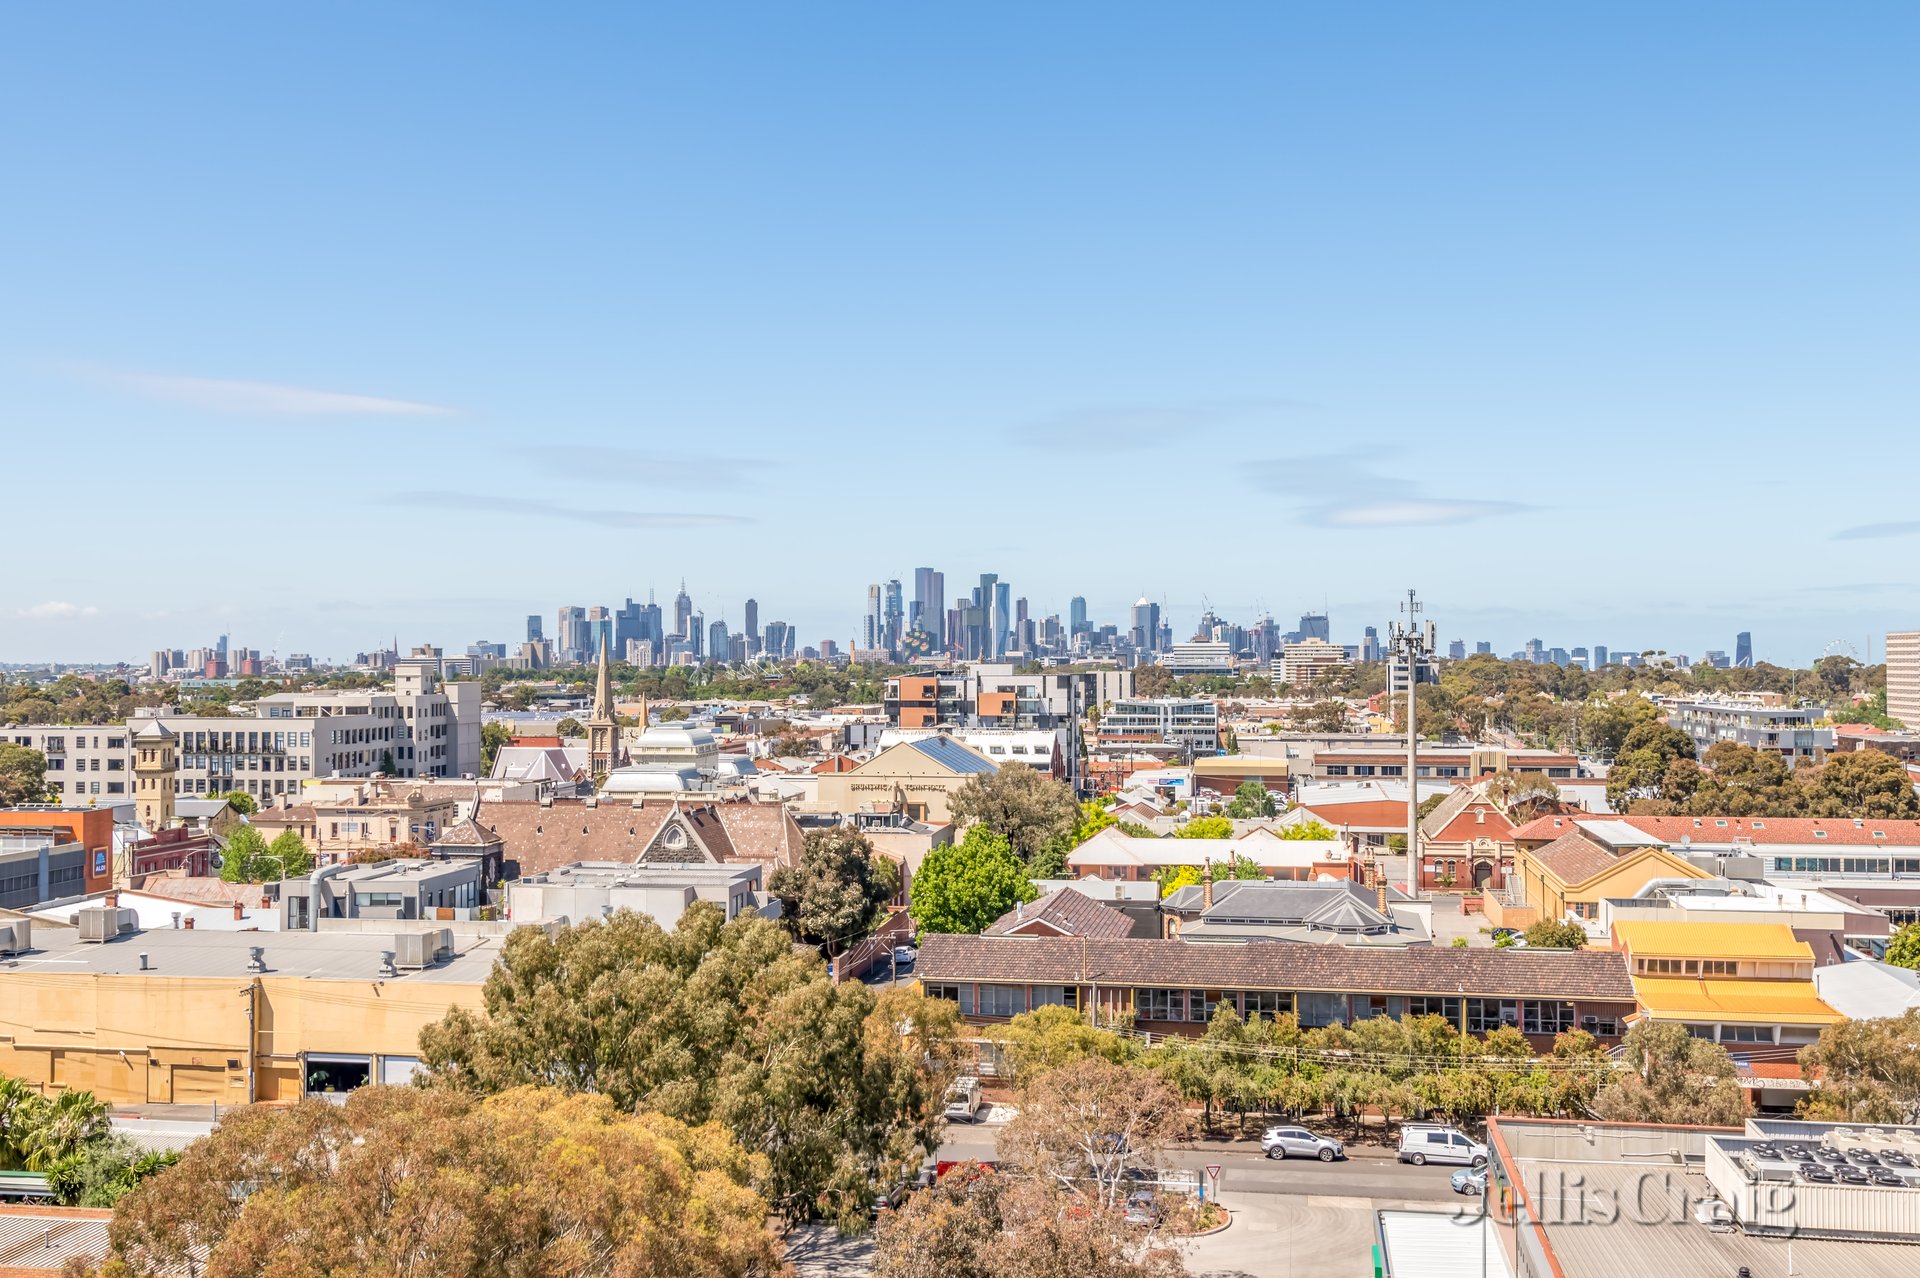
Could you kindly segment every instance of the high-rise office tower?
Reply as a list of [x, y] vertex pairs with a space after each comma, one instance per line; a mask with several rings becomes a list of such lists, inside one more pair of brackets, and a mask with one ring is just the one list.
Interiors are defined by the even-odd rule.
[[1887, 714], [1910, 729], [1920, 727], [1920, 630], [1887, 633], [1884, 648]]
[[870, 650], [880, 647], [883, 641], [885, 621], [882, 585], [871, 582], [867, 589], [867, 599], [862, 621], [860, 647]]
[[1131, 620], [1129, 639], [1132, 646], [1141, 649], [1150, 649], [1154, 643], [1157, 630], [1157, 619], [1155, 606], [1143, 595], [1131, 609]]
[[750, 651], [758, 647], [761, 637], [759, 621], [759, 606], [756, 599], [748, 598], [744, 605], [744, 632]]
[[1326, 642], [1330, 642], [1330, 623], [1327, 614], [1319, 614], [1307, 613], [1300, 617], [1300, 634], [1303, 639], [1312, 638]]
[[623, 656], [628, 650], [628, 643], [640, 637], [641, 615], [641, 606], [628, 596], [623, 607], [614, 610], [613, 639], [613, 653]]
[[707, 654], [712, 662], [724, 662], [728, 660], [731, 653], [730, 636], [724, 619], [718, 619], [711, 623], [708, 634]]
[[943, 648], [947, 641], [947, 613], [944, 591], [944, 574], [931, 568], [922, 567], [915, 570], [914, 613], [911, 619], [912, 625], [926, 632], [932, 637], [936, 651]]
[[1012, 644], [1011, 584], [997, 580], [994, 587], [992, 624], [994, 632], [993, 641], [993, 656], [995, 660], [1004, 658]]
[[[1476, 655], [1491, 655], [1492, 651], [1491, 641], [1476, 641], [1474, 650]], [[1595, 651], [1604, 652], [1604, 649], [1598, 649]]]
[[674, 615], [675, 633], [686, 639], [692, 640], [697, 644], [697, 637], [692, 632], [693, 604], [685, 588], [684, 578], [674, 601]]
[[905, 627], [905, 610], [902, 583], [897, 579], [890, 579], [885, 583], [883, 606], [883, 633], [880, 645], [890, 651], [898, 651]]
[[704, 616], [699, 612], [689, 614], [686, 639], [689, 649], [697, 659], [705, 656], [704, 637]]
[[1604, 645], [1595, 645], [1592, 650], [1593, 660], [1593, 669], [1603, 668], [1609, 664], [1610, 653], [1608, 647]]
[[1068, 635], [1077, 635], [1089, 629], [1086, 598], [1074, 595], [1069, 601], [1068, 626]]
[[1383, 649], [1378, 636], [1377, 627], [1368, 626], [1363, 629], [1363, 638], [1360, 646], [1359, 659], [1363, 662], [1380, 662], [1383, 658]]
[[767, 623], [764, 634], [764, 651], [767, 656], [779, 659], [793, 655], [793, 642], [790, 629], [786, 622], [774, 620]]
[[526, 641], [531, 642], [538, 642], [543, 638], [542, 617], [538, 614], [529, 614], [526, 619]]
[[1448, 656], [1450, 660], [1463, 660], [1466, 655], [1466, 646], [1463, 640], [1456, 639], [1450, 642], [1448, 650]]
[[1751, 633], [1743, 631], [1737, 633], [1733, 665], [1738, 668], [1751, 668], [1754, 663]]
[[559, 647], [561, 661], [577, 663], [586, 659], [586, 628], [587, 610], [580, 606], [563, 606], [558, 610], [556, 641]]

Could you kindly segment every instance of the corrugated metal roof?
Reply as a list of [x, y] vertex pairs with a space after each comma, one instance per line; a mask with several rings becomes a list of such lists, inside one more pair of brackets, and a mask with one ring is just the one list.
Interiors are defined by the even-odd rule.
[[1482, 1216], [1470, 1227], [1464, 1227], [1459, 1212], [1383, 1210], [1377, 1214], [1389, 1278], [1511, 1278], [1512, 1271], [1490, 1218]]
[[43, 1214], [0, 1214], [0, 1268], [57, 1271], [71, 1258], [99, 1259], [106, 1254], [108, 1247], [108, 1219], [76, 1218], [56, 1210]]
[[1845, 1019], [1820, 998], [1812, 981], [1729, 978], [1649, 977], [1637, 975], [1632, 979], [1637, 999], [1650, 1015], [1658, 1019], [1687, 1019], [1785, 1025], [1827, 1025]]
[[1662, 956], [1796, 960], [1812, 960], [1812, 951], [1806, 943], [1795, 938], [1788, 923], [1744, 923], [1705, 921], [1628, 920], [1613, 925], [1618, 938], [1637, 956]]

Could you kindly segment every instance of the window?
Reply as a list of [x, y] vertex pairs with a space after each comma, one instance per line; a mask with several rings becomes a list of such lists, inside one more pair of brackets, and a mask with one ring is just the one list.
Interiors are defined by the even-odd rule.
[[1747, 1025], [1722, 1025], [1720, 1039], [1724, 1043], [1771, 1043], [1775, 1040], [1772, 1027]]
[[363, 908], [370, 907], [398, 907], [404, 902], [403, 894], [398, 892], [369, 892], [355, 894], [356, 905]]
[[1517, 999], [1467, 998], [1465, 1006], [1466, 1029], [1471, 1032], [1486, 1033], [1499, 1028], [1503, 1025], [1519, 1025], [1519, 1005]]
[[1243, 1017], [1250, 1017], [1257, 1014], [1272, 1017], [1292, 1012], [1292, 997], [1287, 993], [1272, 991], [1243, 991], [1240, 996]]
[[1620, 1034], [1619, 1024], [1617, 1016], [1588, 1015], [1582, 1018], [1580, 1027], [1597, 1037], [1610, 1038], [1617, 1038]]
[[1406, 999], [1406, 1015], [1410, 1017], [1433, 1015], [1440, 1016], [1457, 1026], [1460, 1015], [1460, 999], [1456, 997], [1422, 996], [1413, 996]]
[[978, 1014], [988, 1016], [1002, 1016], [1009, 1017], [1023, 1013], [1027, 1010], [1025, 989], [1021, 986], [1007, 985], [981, 985], [979, 989], [979, 999]]
[[1523, 1031], [1530, 1034], [1557, 1034], [1573, 1029], [1575, 1022], [1574, 1007], [1571, 1002], [1528, 1000], [1524, 1005], [1522, 1024]]
[[960, 1002], [960, 989], [959, 985], [943, 984], [929, 984], [924, 987], [926, 995], [931, 998], [939, 998], [958, 1003]]
[[1135, 996], [1136, 1016], [1143, 1020], [1174, 1022], [1183, 1022], [1189, 1019], [1189, 991], [1182, 989], [1175, 990], [1159, 989], [1138, 989]]
[[1730, 977], [1738, 975], [1738, 962], [1734, 960], [1701, 960], [1701, 975], [1706, 976], [1723, 976]]
[[1062, 1006], [1070, 1008], [1079, 1008], [1079, 988], [1075, 986], [1061, 986], [1047, 985], [1030, 987], [1033, 1007], [1052, 1006]]

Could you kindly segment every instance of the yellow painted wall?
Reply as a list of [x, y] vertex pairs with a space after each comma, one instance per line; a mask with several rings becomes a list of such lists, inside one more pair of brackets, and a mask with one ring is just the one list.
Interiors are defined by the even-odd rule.
[[0, 1073], [20, 1077], [47, 1090], [87, 1089], [112, 1103], [242, 1103], [246, 1100], [247, 990], [255, 986], [257, 1100], [298, 1099], [302, 1051], [417, 1056], [419, 1030], [456, 1006], [479, 1009], [483, 996], [479, 984], [315, 980], [268, 976], [253, 982], [237, 979], [15, 971], [0, 973]]

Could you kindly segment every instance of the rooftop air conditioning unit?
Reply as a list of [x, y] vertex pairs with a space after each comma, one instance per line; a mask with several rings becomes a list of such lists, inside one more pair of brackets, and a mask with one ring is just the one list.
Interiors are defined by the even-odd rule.
[[450, 957], [453, 951], [453, 937], [451, 929], [441, 928], [397, 934], [395, 938], [393, 966], [401, 970], [424, 970]]
[[31, 949], [31, 921], [23, 918], [0, 924], [0, 952], [9, 955], [24, 953]]
[[94, 907], [78, 910], [76, 917], [79, 941], [87, 943], [106, 943], [123, 934], [137, 931], [137, 914], [133, 909], [117, 907]]

